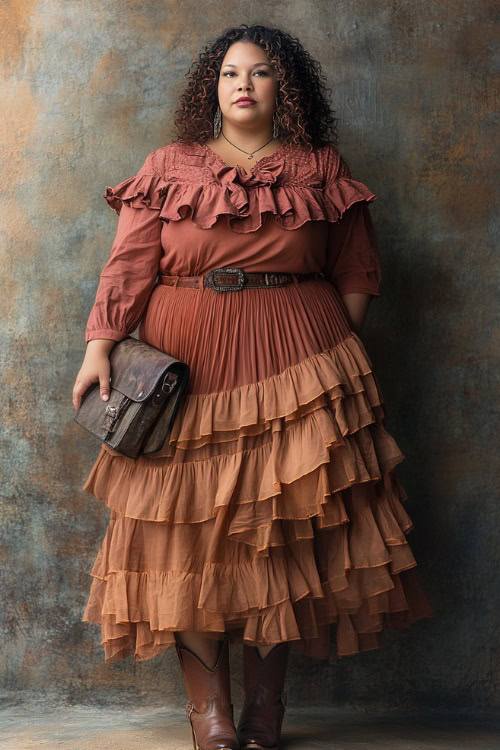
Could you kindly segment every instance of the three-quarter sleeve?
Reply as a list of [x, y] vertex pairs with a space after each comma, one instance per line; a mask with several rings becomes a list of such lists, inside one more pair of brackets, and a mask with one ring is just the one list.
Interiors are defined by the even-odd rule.
[[120, 341], [136, 329], [141, 319], [156, 281], [162, 254], [161, 237], [162, 222], [159, 217], [161, 207], [160, 190], [165, 183], [154, 163], [154, 153], [149, 155], [138, 174], [122, 182], [114, 188], [107, 187], [103, 197], [118, 215], [117, 231], [110, 251], [110, 255], [101, 273], [94, 303], [89, 314], [85, 330], [85, 341], [102, 338]]
[[374, 200], [376, 196], [362, 183], [352, 179], [350, 171], [344, 160], [340, 155], [336, 174], [328, 188], [330, 195], [334, 195], [340, 208], [341, 214], [338, 221], [329, 223], [326, 250], [325, 275], [334, 285], [342, 296], [352, 292], [360, 292], [381, 297], [381, 280], [382, 274], [381, 261], [377, 238], [368, 203]]

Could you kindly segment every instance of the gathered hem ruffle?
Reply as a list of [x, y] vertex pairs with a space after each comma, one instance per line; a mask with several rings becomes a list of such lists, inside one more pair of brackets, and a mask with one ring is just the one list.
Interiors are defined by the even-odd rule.
[[[339, 658], [380, 647], [380, 639], [385, 625], [391, 630], [403, 629], [424, 618], [432, 617], [433, 613], [415, 570], [415, 561], [391, 575], [386, 566], [350, 570], [348, 587], [336, 580], [320, 582], [318, 588], [287, 597], [266, 606], [255, 606], [239, 611], [212, 610], [199, 604], [207, 575], [176, 571], [114, 571], [104, 579], [94, 576], [82, 621], [100, 623], [105, 660], [113, 663], [132, 654], [136, 660], [147, 660], [176, 644], [175, 632], [195, 631], [216, 637], [226, 632], [232, 641], [252, 645], [269, 645], [289, 640], [295, 650], [317, 659], [329, 659], [330, 626], [336, 625], [336, 645]], [[248, 586], [248, 580], [241, 580], [239, 591]], [[226, 587], [217, 580], [218, 589]]]
[[114, 187], [107, 186], [103, 197], [118, 215], [124, 202], [131, 207], [145, 206], [159, 210], [159, 219], [166, 221], [179, 221], [188, 218], [199, 228], [208, 229], [214, 225], [220, 216], [224, 217], [228, 227], [237, 233], [255, 232], [263, 225], [263, 214], [270, 213], [280, 227], [286, 230], [295, 230], [310, 221], [338, 222], [351, 205], [360, 201], [373, 202], [377, 197], [364, 183], [347, 176], [325, 181], [316, 173], [298, 180], [280, 178], [285, 163], [283, 157], [278, 157], [274, 160], [268, 160], [248, 176], [237, 167], [229, 167], [218, 162], [206, 164], [205, 169], [209, 171], [209, 176], [181, 179], [177, 176], [140, 173], [123, 181]]

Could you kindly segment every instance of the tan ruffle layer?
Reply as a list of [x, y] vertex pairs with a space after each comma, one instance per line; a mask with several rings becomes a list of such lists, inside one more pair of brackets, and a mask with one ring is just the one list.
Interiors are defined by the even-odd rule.
[[215, 224], [219, 216], [225, 216], [228, 226], [237, 233], [255, 232], [263, 225], [262, 215], [269, 211], [283, 229], [294, 230], [309, 221], [325, 220], [331, 222], [337, 222], [352, 204], [362, 201], [373, 202], [377, 196], [363, 183], [350, 177], [340, 177], [323, 185], [319, 177], [309, 181], [275, 181], [283, 166], [283, 159], [278, 159], [275, 164], [266, 163], [266, 169], [257, 170], [251, 177], [245, 179], [239, 169], [212, 165], [213, 177], [204, 183], [150, 174], [139, 174], [123, 181], [114, 187], [107, 186], [103, 196], [118, 215], [123, 203], [135, 207], [145, 206], [160, 210], [159, 217], [163, 220], [179, 221], [189, 217], [198, 228], [207, 229]]
[[[347, 519], [339, 492], [355, 484], [377, 481], [405, 458], [383, 424], [382, 397], [359, 338], [354, 334], [334, 348], [307, 359], [264, 381], [219, 393], [188, 396], [177, 423], [183, 426], [170, 438], [174, 444], [163, 451], [169, 457], [131, 459], [103, 446], [84, 488], [114, 510], [131, 518], [167, 523], [200, 523], [215, 517], [222, 507], [232, 506], [234, 514], [228, 529], [228, 538], [252, 545], [263, 555], [269, 547], [312, 536], [310, 519], [317, 515], [319, 528], [326, 528], [340, 518]], [[196, 448], [179, 448], [179, 435], [183, 438], [182, 445], [200, 445]], [[283, 532], [281, 519], [287, 521], [287, 537]]]
[[[350, 612], [343, 612], [337, 608], [335, 596], [326, 585], [323, 589], [323, 599], [304, 598], [294, 603], [286, 601], [263, 610], [246, 612], [244, 617], [229, 618], [197, 608], [197, 592], [200, 586], [199, 577], [193, 574], [170, 575], [159, 572], [143, 573], [124, 571], [114, 574], [106, 581], [94, 578], [91, 589], [91, 604], [85, 612], [84, 621], [102, 624], [102, 641], [106, 661], [117, 661], [131, 654], [138, 660], [146, 660], [175, 645], [175, 630], [192, 630], [219, 637], [222, 632], [228, 632], [232, 641], [266, 645], [291, 640], [294, 649], [315, 658], [328, 659], [328, 626], [335, 622], [337, 633], [337, 654], [339, 658], [379, 647], [384, 620], [390, 630], [404, 629], [419, 619], [432, 616], [432, 610], [425, 605], [425, 596], [413, 568], [391, 577], [390, 588], [363, 600], [356, 608], [351, 604]], [[177, 599], [170, 596], [171, 589], [177, 591]], [[354, 570], [350, 577], [353, 582], [356, 576]], [[167, 611], [168, 615], [158, 614]]]
[[342, 436], [351, 433], [363, 424], [375, 421], [375, 412], [381, 401], [381, 396], [368, 354], [360, 338], [354, 333], [338, 345], [306, 359], [265, 380], [225, 391], [206, 394], [191, 394], [186, 397], [179, 420], [175, 421], [168, 443], [187, 449], [198, 448], [208, 443], [225, 442], [243, 435], [256, 435], [269, 430], [273, 432], [285, 429], [291, 422], [299, 420], [312, 411], [328, 408], [326, 413], [333, 412], [335, 425]]
[[[200, 573], [179, 570], [113, 571], [105, 574], [104, 570], [113, 554], [103, 556], [94, 569], [90, 596], [83, 620], [101, 624], [106, 660], [117, 660], [134, 652], [137, 659], [148, 659], [175, 644], [174, 631], [195, 630], [215, 635], [228, 631], [233, 641], [266, 644], [291, 640], [295, 649], [317, 658], [328, 658], [329, 625], [336, 623], [337, 653], [340, 657], [379, 647], [379, 639], [385, 623], [391, 629], [403, 628], [424, 617], [432, 616], [432, 611], [413, 569], [417, 565], [405, 537], [413, 525], [408, 517], [396, 531], [389, 513], [372, 515], [364, 492], [358, 492], [358, 501], [349, 510], [351, 520], [325, 532], [317, 532], [316, 540], [306, 540], [272, 552], [272, 556], [234, 565], [206, 563]], [[369, 561], [363, 559], [362, 550], [368, 539], [363, 528], [366, 516], [370, 517], [378, 548]]]
[[[329, 624], [337, 623], [337, 654], [342, 656], [377, 647], [384, 622], [391, 628], [404, 627], [417, 619], [432, 615], [431, 607], [411, 569], [417, 565], [405, 537], [413, 525], [402, 504], [407, 497], [393, 469], [405, 457], [383, 425], [382, 397], [361, 340], [354, 334], [334, 348], [311, 357], [262, 382], [219, 393], [189, 396], [181, 426], [168, 445], [169, 457], [129, 459], [103, 446], [84, 488], [111, 508], [114, 521], [92, 571], [93, 581], [84, 620], [101, 623], [106, 660], [120, 659], [133, 651], [137, 659], [146, 659], [175, 644], [175, 630], [201, 630], [214, 634], [228, 631], [233, 639], [263, 644], [292, 639], [295, 648], [319, 659], [328, 657]], [[136, 547], [135, 532], [147, 549], [198, 550], [193, 569], [185, 570], [175, 557], [160, 562], [144, 553], [139, 559], [137, 571], [123, 552]]]
[[[205, 394], [186, 394], [168, 439], [161, 450], [148, 456], [148, 460], [170, 457], [174, 463], [211, 457], [216, 454], [208, 452], [209, 447], [219, 443], [233, 442], [241, 438], [285, 431], [311, 413], [321, 410], [333, 418], [332, 425], [323, 427], [336, 438], [334, 442], [370, 423], [383, 420], [382, 395], [367, 352], [360, 338], [354, 333], [334, 347], [303, 360], [264, 380], [224, 391]], [[239, 449], [231, 445], [229, 453], [234, 454]], [[207, 453], [200, 454], [199, 449], [207, 445]], [[109, 448], [109, 452], [117, 456], [121, 455]], [[176, 455], [181, 448], [186, 454]], [[129, 462], [132, 469], [136, 462]]]
[[233, 515], [227, 531], [228, 538], [251, 545], [264, 555], [269, 547], [287, 544], [296, 539], [312, 537], [311, 518], [318, 517], [318, 528], [328, 528], [340, 518], [347, 519], [340, 492], [353, 485], [378, 481], [404, 458], [393, 439], [379, 423], [360, 428], [357, 432], [335, 442], [334, 423], [326, 410], [320, 410], [306, 417], [284, 432], [275, 434], [261, 448], [244, 450], [232, 455], [225, 454], [209, 459], [163, 466], [131, 464], [134, 459], [111, 455], [105, 448], [101, 451], [84, 488], [117, 512], [131, 518], [171, 524], [202, 523], [214, 518], [221, 509], [231, 506]]

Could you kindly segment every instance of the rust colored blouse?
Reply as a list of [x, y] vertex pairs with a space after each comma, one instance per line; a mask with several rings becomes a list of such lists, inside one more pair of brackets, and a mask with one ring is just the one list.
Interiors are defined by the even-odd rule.
[[349, 168], [338, 150], [332, 145], [323, 146], [312, 152], [285, 144], [271, 155], [260, 159], [248, 174], [242, 166], [230, 167], [207, 145], [174, 142], [149, 154], [139, 172], [113, 188], [107, 187], [103, 197], [119, 216], [117, 229], [108, 260], [103, 269], [85, 331], [85, 340], [104, 338], [119, 341], [136, 329], [145, 311], [159, 272], [175, 275], [200, 275], [223, 266], [241, 267], [249, 271], [323, 272], [341, 295], [357, 291], [380, 297], [381, 265], [377, 241], [368, 205], [376, 197], [365, 184], [352, 178]]

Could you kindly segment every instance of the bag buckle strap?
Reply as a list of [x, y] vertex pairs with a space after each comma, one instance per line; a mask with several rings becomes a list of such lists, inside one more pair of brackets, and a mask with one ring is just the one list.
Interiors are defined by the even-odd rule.
[[109, 431], [107, 432], [113, 431], [118, 415], [118, 411], [117, 406], [111, 405], [107, 405], [105, 411], [105, 415], [102, 426], [104, 430]]
[[116, 427], [117, 422], [124, 405], [130, 400], [124, 395], [118, 405], [107, 405], [105, 410], [105, 414], [102, 426], [103, 429], [110, 433], [114, 431]]

